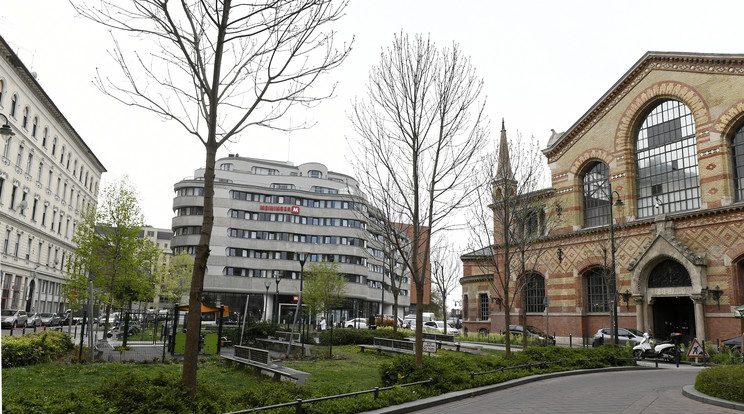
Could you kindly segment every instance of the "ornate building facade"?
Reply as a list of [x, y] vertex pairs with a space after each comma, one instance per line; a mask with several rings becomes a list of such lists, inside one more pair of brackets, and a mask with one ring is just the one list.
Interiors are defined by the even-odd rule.
[[[545, 329], [547, 321], [560, 342], [572, 338], [590, 338], [598, 329], [609, 327], [612, 309], [618, 308], [619, 327], [650, 331], [655, 337], [666, 338], [672, 331], [711, 341], [742, 335], [743, 320], [734, 318], [734, 308], [744, 302], [744, 55], [715, 55], [648, 52], [566, 132], [552, 134], [544, 152], [550, 170], [552, 185], [550, 198], [544, 204], [544, 213], [555, 224], [540, 237], [540, 262], [529, 275], [512, 274], [512, 278], [527, 277], [531, 279], [519, 293], [525, 297], [512, 312], [511, 324], [519, 324], [517, 313], [526, 311], [527, 323]], [[503, 331], [505, 324], [503, 313], [494, 305], [498, 296], [489, 280], [493, 275], [477, 264], [484, 251], [464, 255], [463, 297], [465, 326], [471, 331]], [[522, 303], [542, 305], [520, 309]], [[613, 249], [616, 284], [612, 275]], [[497, 250], [505, 247], [496, 241]]]
[[21, 309], [31, 312], [63, 312], [68, 299], [62, 294], [63, 273], [65, 262], [75, 249], [72, 239], [78, 223], [87, 209], [96, 207], [101, 175], [107, 170], [67, 120], [28, 69], [1, 36], [0, 38], [0, 115], [0, 124], [7, 124], [13, 135], [2, 135], [0, 142], [0, 239], [0, 277], [2, 285], [2, 309]]

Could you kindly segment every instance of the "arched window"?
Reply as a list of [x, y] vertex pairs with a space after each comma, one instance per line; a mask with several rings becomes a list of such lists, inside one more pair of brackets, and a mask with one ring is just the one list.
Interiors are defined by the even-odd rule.
[[5, 83], [4, 81], [0, 79], [0, 106], [2, 106], [2, 102], [5, 95]]
[[[688, 107], [679, 101], [669, 100], [657, 105], [648, 113], [638, 131], [636, 145], [638, 218], [653, 216], [658, 213], [670, 213], [697, 209], [700, 205], [700, 192], [694, 119]], [[656, 206], [663, 210], [658, 212]]]
[[731, 141], [731, 145], [733, 162], [734, 178], [735, 196], [737, 201], [744, 201], [744, 125], [736, 133]]
[[63, 166], [64, 164], [64, 159], [66, 150], [66, 146], [64, 145], [63, 144], [60, 158], [60, 162]]
[[587, 309], [588, 312], [610, 312], [610, 303], [608, 299], [609, 295], [607, 291], [607, 285], [606, 280], [609, 276], [610, 269], [601, 268], [597, 268], [592, 270], [586, 275]]
[[52, 145], [52, 156], [55, 156], [56, 154], [57, 141], [57, 137], [54, 137]]
[[13, 94], [11, 102], [10, 114], [14, 119], [16, 116], [16, 111], [18, 100], [18, 98], [16, 94]]
[[609, 224], [610, 204], [610, 194], [609, 167], [604, 162], [597, 162], [587, 170], [582, 179], [583, 195], [584, 221], [585, 227], [590, 227], [601, 226]]
[[545, 309], [544, 300], [546, 294], [545, 289], [545, 280], [540, 274], [532, 274], [527, 276], [529, 278], [527, 282], [525, 291], [526, 293], [526, 312], [544, 312]]
[[48, 128], [45, 127], [43, 132], [42, 143], [42, 147], [46, 148], [47, 144], [48, 132]]
[[38, 117], [34, 117], [32, 124], [32, 131], [31, 133], [32, 137], [36, 138], [36, 136], [38, 125], [38, 121], [39, 121]]
[[23, 111], [22, 126], [25, 130], [26, 128], [27, 130], [28, 124], [29, 111], [30, 111], [28, 106], [26, 106]]

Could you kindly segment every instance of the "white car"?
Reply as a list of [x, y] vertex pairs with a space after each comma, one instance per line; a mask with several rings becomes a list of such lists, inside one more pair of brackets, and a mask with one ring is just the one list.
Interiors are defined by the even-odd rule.
[[[445, 321], [427, 321], [423, 323], [423, 328], [424, 332], [439, 334], [444, 334], [445, 328], [444, 330], [445, 325]], [[459, 335], [460, 331], [451, 324], [447, 324], [447, 330], [446, 335]]]
[[346, 328], [350, 328], [367, 329], [368, 327], [366, 318], [356, 318], [345, 322], [344, 325]]

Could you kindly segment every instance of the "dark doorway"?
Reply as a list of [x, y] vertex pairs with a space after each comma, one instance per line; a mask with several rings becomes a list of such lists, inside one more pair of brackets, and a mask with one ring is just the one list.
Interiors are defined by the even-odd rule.
[[35, 291], [35, 281], [31, 280], [29, 284], [27, 302], [25, 307], [25, 311], [28, 313], [32, 312], [33, 299]]
[[654, 299], [653, 308], [653, 337], [659, 340], [668, 340], [671, 332], [679, 332], [683, 334], [682, 339], [683, 343], [689, 343], [695, 335], [695, 322], [693, 301], [688, 297], [658, 297]]

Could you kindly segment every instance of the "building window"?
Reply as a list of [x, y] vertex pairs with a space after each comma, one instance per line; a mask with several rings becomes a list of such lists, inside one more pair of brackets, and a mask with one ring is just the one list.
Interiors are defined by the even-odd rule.
[[52, 144], [52, 153], [51, 151], [52, 156], [56, 156], [57, 138], [58, 137], [54, 137]]
[[469, 320], [469, 302], [468, 295], [464, 295], [463, 298], [463, 319], [465, 320]]
[[744, 126], [742, 126], [736, 133], [733, 138], [731, 144], [733, 161], [734, 175], [734, 182], [736, 198], [737, 201], [744, 201]]
[[220, 169], [226, 171], [233, 171], [233, 164], [231, 163], [223, 163], [220, 165]]
[[32, 131], [31, 133], [32, 137], [36, 138], [36, 136], [38, 125], [38, 117], [34, 117], [32, 124]]
[[[0, 106], [2, 106], [2, 102], [4, 95], [5, 97], [4, 91], [5, 93], [5, 83], [4, 81], [0, 79]], [[3, 308], [4, 310], [4, 307]]]
[[609, 223], [610, 195], [609, 169], [606, 163], [597, 162], [587, 170], [582, 179], [584, 216], [584, 223], [585, 227], [593, 227], [606, 225]]
[[322, 172], [317, 170], [309, 170], [308, 172], [308, 176], [312, 178], [322, 178]]
[[26, 106], [23, 111], [22, 123], [22, 127], [25, 129], [28, 129], [28, 124], [29, 108], [30, 107]]
[[16, 96], [15, 93], [12, 97], [11, 102], [10, 114], [14, 119], [16, 116], [16, 111], [18, 100], [17, 94]]
[[609, 269], [601, 268], [597, 268], [589, 272], [586, 277], [587, 289], [587, 312], [609, 312], [610, 308], [610, 304], [608, 299], [607, 284], [604, 277], [609, 273]]
[[479, 301], [480, 299], [480, 320], [488, 320], [490, 315], [489, 308], [489, 301], [488, 294], [480, 294]]
[[[638, 218], [651, 217], [658, 213], [671, 213], [696, 209], [700, 208], [700, 192], [694, 119], [688, 107], [679, 101], [669, 100], [661, 103], [652, 109], [646, 117], [638, 132], [636, 144]], [[664, 211], [656, 211], [655, 206], [659, 206]]]
[[251, 172], [258, 175], [279, 175], [279, 171], [275, 169], [270, 169], [268, 168], [258, 167], [255, 166], [251, 168]]
[[545, 280], [541, 275], [535, 274], [530, 274], [526, 287], [526, 312], [544, 312], [545, 308], [544, 302], [545, 294]]

